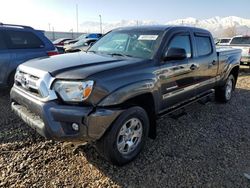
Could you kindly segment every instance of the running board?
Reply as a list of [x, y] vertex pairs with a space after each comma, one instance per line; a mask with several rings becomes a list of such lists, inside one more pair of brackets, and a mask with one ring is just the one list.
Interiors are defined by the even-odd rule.
[[182, 109], [187, 106], [192, 104], [198, 101], [214, 94], [215, 90], [214, 89], [210, 91], [200, 95], [194, 98], [191, 98], [191, 99], [180, 104], [173, 107], [169, 108], [163, 112], [158, 115], [158, 118], [160, 118], [168, 115], [178, 110]]

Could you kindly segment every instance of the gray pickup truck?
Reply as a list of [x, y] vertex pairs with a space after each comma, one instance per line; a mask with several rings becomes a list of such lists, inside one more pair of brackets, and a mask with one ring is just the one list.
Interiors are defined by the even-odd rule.
[[140, 152], [147, 138], [156, 136], [156, 120], [161, 116], [172, 112], [207, 96], [215, 93], [215, 98], [221, 102], [228, 102], [231, 98], [237, 80], [241, 55], [241, 50], [235, 49], [224, 49], [216, 50], [211, 34], [205, 30], [191, 27], [167, 26], [141, 26], [116, 29], [108, 33], [91, 47], [87, 53], [82, 52], [78, 53], [61, 55], [40, 60], [33, 60], [19, 66], [15, 76], [15, 83], [11, 91], [12, 109], [20, 117], [40, 134], [49, 139], [71, 142], [85, 142], [92, 143], [103, 157], [117, 165], [123, 165], [134, 159]]

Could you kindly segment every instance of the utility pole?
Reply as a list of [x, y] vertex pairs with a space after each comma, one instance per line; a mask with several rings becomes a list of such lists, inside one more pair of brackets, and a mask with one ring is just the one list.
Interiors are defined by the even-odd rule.
[[50, 23], [48, 23], [49, 28], [49, 32], [50, 30], [51, 32]]
[[78, 27], [78, 4], [76, 4], [76, 22], [77, 26], [76, 28], [77, 34], [79, 32]]
[[72, 36], [72, 40], [74, 37], [73, 32], [73, 28], [68, 31], [71, 32]]
[[103, 16], [99, 15], [100, 21], [100, 32], [102, 35], [102, 17]]
[[53, 35], [53, 40], [55, 40], [55, 34], [54, 27], [52, 27]]

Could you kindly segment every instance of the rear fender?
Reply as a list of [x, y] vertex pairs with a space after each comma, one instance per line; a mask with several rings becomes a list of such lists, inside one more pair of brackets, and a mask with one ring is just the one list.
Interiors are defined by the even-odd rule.
[[233, 56], [234, 57], [229, 57], [226, 63], [226, 65], [223, 71], [222, 72], [220, 81], [219, 85], [224, 85], [227, 79], [231, 72], [235, 67], [239, 67], [240, 65], [240, 63], [237, 57]]

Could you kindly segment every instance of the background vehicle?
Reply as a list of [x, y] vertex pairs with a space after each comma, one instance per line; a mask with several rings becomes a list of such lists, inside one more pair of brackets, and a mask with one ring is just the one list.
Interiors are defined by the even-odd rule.
[[229, 45], [231, 40], [231, 38], [220, 38], [219, 40], [218, 38], [216, 45], [222, 46], [225, 45]]
[[65, 38], [60, 38], [54, 41], [53, 42], [54, 45], [57, 46], [64, 46], [64, 42], [71, 40], [73, 39]]
[[102, 34], [100, 33], [91, 33], [89, 34], [84, 34], [75, 39], [71, 40], [65, 42], [65, 45], [72, 44], [73, 44], [80, 40], [90, 38], [94, 39], [98, 39], [102, 37]]
[[[36, 129], [38, 133], [50, 139], [74, 142], [93, 142], [99, 153], [114, 164], [123, 165], [134, 159], [140, 152], [148, 135], [153, 139], [156, 135], [156, 118], [165, 115], [214, 93], [217, 101], [226, 102], [230, 100], [237, 81], [241, 54], [241, 50], [233, 49], [222, 49], [216, 50], [211, 34], [205, 30], [196, 28], [177, 26], [142, 26], [117, 29], [104, 36], [89, 49], [87, 53], [78, 53], [66, 54], [50, 58], [26, 63], [20, 66], [16, 74], [15, 84], [11, 91], [12, 110], [30, 126]], [[33, 85], [22, 81], [24, 77], [28, 77]], [[34, 74], [31, 70], [39, 72], [34, 79]]]
[[70, 45], [66, 45], [64, 48], [66, 53], [76, 52], [83, 51], [87, 51], [88, 48], [95, 43], [98, 39], [96, 38], [88, 38], [86, 39], [82, 39], [75, 43]]
[[230, 42], [230, 47], [237, 49], [241, 49], [242, 51], [241, 64], [244, 65], [249, 65], [250, 67], [250, 36], [236, 36], [235, 38], [234, 36]]
[[32, 28], [27, 26], [14, 25], [6, 24], [0, 24], [0, 87], [11, 86], [13, 85], [14, 76], [17, 66], [26, 61], [32, 59], [40, 57], [44, 57], [54, 55], [58, 53], [53, 44], [45, 37], [43, 32]]

